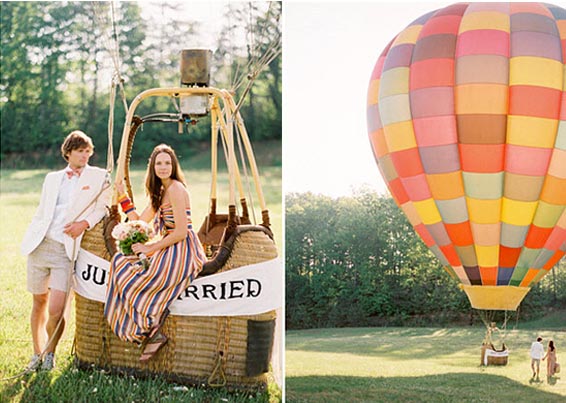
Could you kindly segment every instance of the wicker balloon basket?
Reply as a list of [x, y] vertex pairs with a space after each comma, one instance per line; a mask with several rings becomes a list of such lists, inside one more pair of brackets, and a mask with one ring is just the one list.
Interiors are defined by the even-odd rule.
[[481, 349], [481, 365], [489, 366], [492, 365], [499, 366], [503, 366], [507, 365], [508, 361], [508, 351], [504, 343], [500, 350], [495, 349], [494, 344], [487, 344], [483, 343]]
[[[76, 362], [79, 367], [95, 367], [136, 376], [157, 376], [180, 383], [194, 385], [222, 386], [235, 389], [261, 389], [267, 385], [269, 367], [275, 335], [276, 311], [269, 311], [258, 315], [246, 316], [184, 316], [170, 314], [163, 325], [163, 332], [169, 340], [148, 363], [139, 363], [141, 352], [136, 345], [119, 340], [110, 329], [103, 314], [103, 303], [76, 295], [76, 331], [75, 350]], [[182, 106], [183, 101], [195, 96], [206, 98], [211, 117], [211, 202], [209, 214], [198, 235], [210, 260], [206, 263], [198, 277], [274, 260], [278, 255], [270, 227], [269, 216], [261, 188], [257, 166], [249, 138], [237, 105], [229, 91], [199, 86], [186, 86], [177, 88], [152, 88], [137, 95], [127, 111], [115, 177], [124, 180], [127, 192], [133, 201], [129, 170], [132, 148], [137, 131], [143, 124], [157, 122], [175, 122], [177, 126], [188, 118], [187, 111], [180, 114], [153, 113], [144, 117], [135, 116], [135, 110], [143, 100], [153, 97], [177, 98]], [[115, 242], [111, 236], [112, 227], [120, 220], [115, 193], [108, 218], [86, 233], [80, 247], [109, 262], [115, 251]], [[229, 175], [228, 214], [216, 214], [216, 204], [219, 143], [222, 143]], [[249, 165], [262, 215], [261, 226], [250, 223], [244, 188], [239, 169]], [[236, 189], [240, 194], [241, 209], [239, 214], [236, 207]], [[264, 309], [276, 309], [280, 301]], [[236, 153], [236, 143], [240, 152]], [[238, 154], [242, 158], [238, 164]]]
[[[76, 294], [76, 307], [75, 361], [79, 368], [98, 368], [113, 372], [143, 377], [156, 376], [178, 383], [192, 385], [224, 386], [229, 389], [248, 390], [265, 388], [268, 381], [268, 374], [275, 331], [276, 312], [272, 311], [258, 315], [221, 317], [169, 315], [163, 326], [163, 332], [168, 338], [168, 343], [147, 363], [140, 363], [141, 350], [134, 344], [122, 341], [114, 335], [103, 314], [104, 307], [102, 303], [85, 298]], [[246, 231], [235, 231], [229, 243], [229, 254], [219, 271], [231, 270], [243, 266], [277, 258], [277, 250], [272, 239], [262, 226], [245, 225]], [[82, 248], [106, 260], [110, 259], [104, 236], [104, 226], [102, 222], [84, 236]]]

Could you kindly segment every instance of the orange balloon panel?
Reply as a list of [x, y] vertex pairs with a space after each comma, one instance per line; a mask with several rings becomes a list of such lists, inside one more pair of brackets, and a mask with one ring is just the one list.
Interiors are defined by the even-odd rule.
[[528, 287], [541, 278], [566, 252], [566, 87], [564, 80], [566, 54], [566, 9], [540, 3], [458, 3], [425, 15], [413, 22], [392, 41], [379, 57], [372, 74], [368, 94], [368, 129], [375, 158], [394, 198], [428, 246], [444, 265], [449, 266], [466, 286]]

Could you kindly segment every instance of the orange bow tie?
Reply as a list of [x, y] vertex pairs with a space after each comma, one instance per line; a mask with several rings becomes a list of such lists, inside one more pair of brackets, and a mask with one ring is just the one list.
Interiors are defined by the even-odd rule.
[[81, 173], [82, 173], [82, 169], [78, 168], [74, 169], [69, 166], [65, 169], [65, 173], [66, 173], [68, 178], [70, 179], [74, 176], [80, 177]]

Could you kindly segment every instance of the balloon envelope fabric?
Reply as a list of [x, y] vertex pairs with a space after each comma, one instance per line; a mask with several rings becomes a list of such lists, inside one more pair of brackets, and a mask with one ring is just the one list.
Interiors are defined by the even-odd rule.
[[393, 197], [422, 239], [451, 275], [459, 278], [473, 306], [479, 309], [515, 310], [532, 285], [539, 281], [566, 253], [566, 82], [565, 73], [566, 51], [566, 10], [550, 4], [528, 3], [458, 3], [422, 16], [408, 26], [394, 38], [378, 58], [370, 80], [367, 103], [367, 120], [370, 143], [380, 171]]

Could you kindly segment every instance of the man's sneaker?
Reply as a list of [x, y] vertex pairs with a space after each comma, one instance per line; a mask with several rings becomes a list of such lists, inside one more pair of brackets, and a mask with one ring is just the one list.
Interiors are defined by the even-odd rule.
[[54, 368], [55, 364], [55, 362], [54, 353], [50, 352], [45, 355], [43, 361], [41, 368], [41, 369], [46, 371], [50, 371]]
[[26, 368], [26, 371], [35, 371], [39, 368], [42, 363], [40, 354], [34, 354], [31, 358]]

